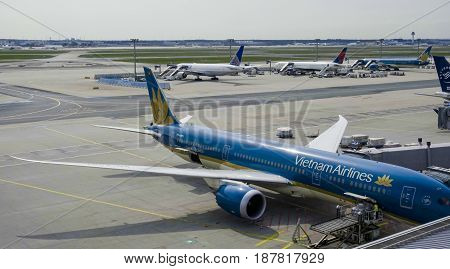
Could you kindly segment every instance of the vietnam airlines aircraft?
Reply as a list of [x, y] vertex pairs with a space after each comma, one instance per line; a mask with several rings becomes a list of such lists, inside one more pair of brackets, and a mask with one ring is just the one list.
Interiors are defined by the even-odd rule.
[[415, 58], [388, 58], [368, 59], [364, 59], [358, 60], [351, 66], [354, 67], [360, 65], [364, 65], [365, 68], [376, 70], [381, 66], [389, 67], [393, 69], [398, 70], [398, 66], [422, 66], [430, 64], [428, 60], [431, 55], [432, 46], [429, 46], [421, 53], [419, 57]]
[[279, 70], [280, 73], [285, 71], [290, 68], [301, 72], [313, 72], [318, 71], [335, 70], [339, 68], [344, 67], [342, 65], [345, 59], [347, 48], [343, 48], [336, 58], [332, 61], [309, 61], [311, 62], [303, 61], [277, 62], [274, 66], [274, 69]]
[[189, 75], [196, 76], [196, 80], [201, 80], [199, 76], [204, 76], [211, 77], [212, 80], [218, 80], [218, 76], [230, 75], [234, 75], [244, 71], [247, 68], [239, 66], [241, 65], [244, 48], [244, 46], [240, 46], [234, 57], [231, 60], [229, 64], [212, 64], [190, 63], [182, 63], [170, 67], [161, 73], [160, 77], [169, 80], [180, 79], [184, 79]]
[[144, 68], [153, 116], [153, 123], [142, 129], [107, 126], [100, 127], [138, 133], [151, 136], [174, 153], [187, 160], [199, 164], [202, 168], [192, 169], [112, 164], [64, 162], [19, 159], [30, 162], [48, 164], [121, 170], [173, 176], [182, 176], [203, 179], [213, 188], [218, 206], [230, 213], [249, 220], [256, 220], [262, 217], [266, 209], [266, 197], [257, 187], [273, 190], [284, 194], [296, 196], [352, 200], [356, 197], [365, 197], [375, 201], [384, 211], [420, 222], [425, 222], [450, 215], [450, 187], [449, 183], [406, 168], [337, 153], [339, 145], [347, 125], [346, 119], [339, 115], [339, 121], [312, 141], [305, 147], [286, 145], [278, 142], [258, 139], [243, 135], [187, 124], [189, 117], [179, 120], [171, 110], [165, 96], [150, 69]]

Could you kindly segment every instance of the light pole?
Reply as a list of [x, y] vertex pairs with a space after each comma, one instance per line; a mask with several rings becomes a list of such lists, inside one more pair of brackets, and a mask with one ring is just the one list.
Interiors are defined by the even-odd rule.
[[271, 76], [272, 72], [272, 60], [266, 60], [266, 64], [269, 64], [269, 69], [270, 73], [269, 73]]
[[383, 52], [383, 45], [384, 39], [380, 39], [379, 42], [380, 40], [380, 58], [382, 58]]
[[232, 42], [233, 44], [234, 39], [230, 39], [228, 40], [229, 42], [229, 52], [230, 62], [232, 58], [232, 50], [231, 52], [232, 46]]
[[420, 45], [421, 39], [417, 39], [417, 52], [419, 56], [420, 54]]
[[140, 40], [135, 38], [129, 40], [133, 42], [134, 54], [134, 78], [136, 82], [137, 80], [137, 76], [136, 61], [136, 43]]
[[316, 40], [316, 63], [318, 60], [318, 51], [319, 43], [320, 39], [316, 39], [315, 42]]

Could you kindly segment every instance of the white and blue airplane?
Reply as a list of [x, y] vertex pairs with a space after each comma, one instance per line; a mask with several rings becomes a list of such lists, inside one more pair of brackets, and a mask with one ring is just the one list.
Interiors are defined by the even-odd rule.
[[284, 61], [278, 62], [274, 64], [273, 68], [281, 73], [289, 69], [291, 69], [302, 72], [321, 72], [336, 70], [345, 67], [343, 64], [346, 56], [347, 49], [345, 46], [340, 52], [337, 56], [333, 61], [288, 61], [290, 62]]
[[417, 58], [373, 58], [371, 59], [369, 58], [357, 60], [351, 67], [355, 67], [359, 65], [363, 65], [365, 69], [366, 68], [373, 70], [377, 70], [381, 65], [389, 69], [391, 68], [397, 71], [399, 66], [424, 66], [430, 63], [428, 59], [431, 55], [432, 46], [428, 46]]
[[338, 122], [312, 141], [305, 147], [287, 145], [274, 141], [263, 140], [228, 132], [187, 124], [189, 117], [179, 120], [171, 110], [165, 96], [150, 69], [144, 67], [153, 115], [153, 123], [142, 129], [107, 126], [98, 126], [105, 128], [138, 133], [151, 136], [163, 145], [186, 160], [199, 164], [203, 168], [191, 169], [113, 164], [65, 162], [19, 159], [24, 161], [48, 164], [144, 172], [144, 173], [197, 178], [204, 179], [213, 190], [218, 206], [232, 214], [245, 219], [256, 220], [262, 217], [266, 209], [266, 197], [257, 187], [273, 190], [280, 193], [297, 196], [322, 198], [335, 200], [342, 199], [353, 201], [355, 197], [369, 198], [386, 212], [419, 222], [426, 222], [450, 215], [450, 187], [449, 183], [406, 168], [379, 162], [358, 158], [339, 153], [338, 148], [347, 125], [347, 120], [340, 115]]
[[435, 92], [434, 94], [416, 93], [419, 95], [429, 96], [434, 97], [438, 97], [444, 99], [444, 103], [446, 106], [450, 106], [450, 64], [444, 56], [433, 56], [436, 69], [441, 88], [441, 92]]
[[246, 71], [246, 67], [240, 66], [244, 50], [244, 46], [240, 46], [234, 57], [231, 60], [229, 64], [214, 64], [192, 63], [182, 63], [175, 65], [171, 66], [161, 73], [160, 77], [169, 80], [180, 80], [185, 78], [189, 75], [195, 76], [196, 80], [200, 80], [200, 76], [204, 76], [211, 77], [212, 80], [218, 80], [218, 76], [233, 75]]
[[435, 62], [437, 72], [441, 87], [441, 92], [437, 92], [436, 91], [435, 96], [443, 98], [447, 104], [450, 104], [450, 65], [449, 63], [444, 56], [433, 56], [434, 58], [434, 64]]

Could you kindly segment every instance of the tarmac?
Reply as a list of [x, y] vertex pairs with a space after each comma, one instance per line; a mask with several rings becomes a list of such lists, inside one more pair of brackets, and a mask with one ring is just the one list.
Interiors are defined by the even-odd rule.
[[[113, 63], [102, 60], [76, 58], [80, 51], [48, 60], [26, 61], [23, 66], [0, 65], [0, 138], [2, 152], [0, 158], [0, 247], [5, 248], [304, 248], [306, 243], [293, 244], [291, 238], [298, 219], [313, 241], [319, 241], [321, 235], [308, 230], [309, 225], [334, 218], [336, 205], [326, 201], [291, 198], [267, 191], [268, 209], [262, 221], [252, 222], [234, 217], [219, 208], [213, 195], [202, 179], [156, 176], [96, 169], [53, 166], [26, 163], [9, 157], [13, 156], [36, 159], [196, 168], [195, 164], [188, 163], [173, 154], [150, 138], [131, 133], [95, 128], [93, 124], [138, 127], [150, 123], [150, 115], [147, 96], [143, 89], [123, 88], [97, 84], [92, 78], [95, 73], [120, 73], [132, 71], [132, 65]], [[331, 78], [285, 77], [277, 75], [224, 77], [217, 81], [194, 82], [189, 80], [171, 82], [172, 90], [166, 92], [179, 118], [189, 114], [193, 116], [191, 123], [274, 139], [276, 127], [291, 126], [296, 130], [296, 138], [285, 142], [305, 145], [310, 139], [306, 135], [326, 130], [341, 114], [350, 121], [346, 134], [364, 133], [374, 137], [383, 137], [402, 144], [416, 142], [418, 137], [434, 143], [449, 142], [449, 132], [438, 130], [436, 115], [432, 109], [442, 103], [441, 99], [417, 94], [439, 92], [436, 70], [411, 69], [402, 77], [353, 79]], [[388, 217], [382, 225], [382, 235], [386, 236], [409, 228], [416, 224]]]

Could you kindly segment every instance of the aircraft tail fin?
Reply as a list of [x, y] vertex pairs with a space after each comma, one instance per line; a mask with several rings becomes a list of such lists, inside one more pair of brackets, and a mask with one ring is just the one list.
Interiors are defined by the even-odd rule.
[[229, 64], [231, 65], [238, 66], [241, 64], [244, 48], [244, 46], [240, 46], [240, 47], [233, 58], [231, 60]]
[[436, 67], [437, 72], [439, 79], [442, 91], [446, 93], [450, 93], [450, 65], [449, 63], [444, 56], [433, 56]]
[[154, 75], [150, 69], [144, 66], [144, 71], [148, 89], [151, 107], [153, 115], [154, 124], [163, 125], [179, 124], [178, 120], [173, 113], [170, 108], [166, 98], [156, 79]]
[[346, 46], [345, 48], [343, 48], [336, 58], [333, 61], [333, 63], [342, 64], [344, 61], [346, 56], [347, 48]]
[[422, 53], [421, 53], [417, 59], [421, 61], [422, 62], [427, 62], [429, 58], [430, 56], [431, 58], [431, 52], [432, 46], [427, 47]]

